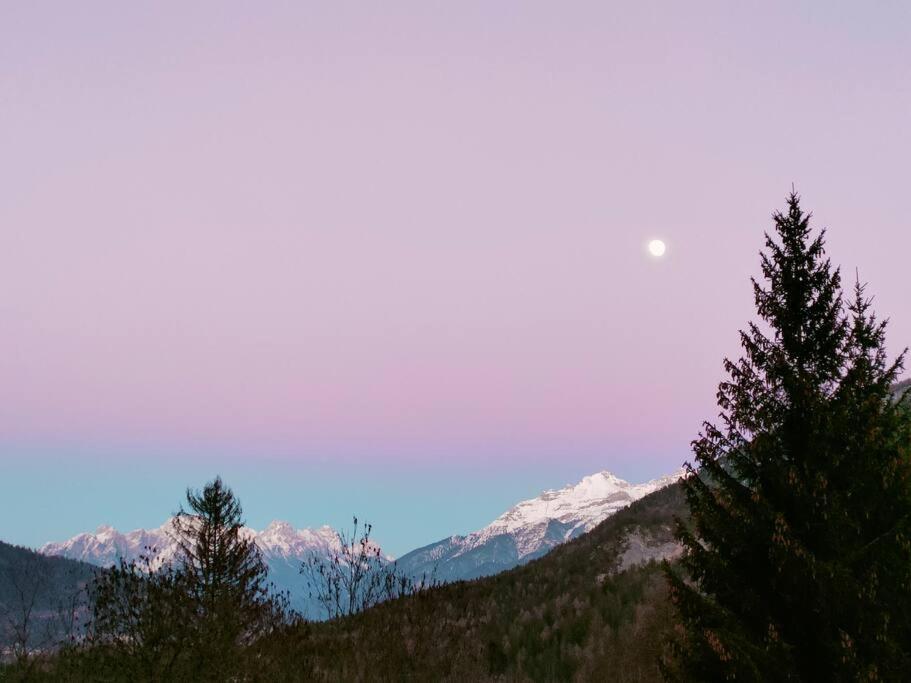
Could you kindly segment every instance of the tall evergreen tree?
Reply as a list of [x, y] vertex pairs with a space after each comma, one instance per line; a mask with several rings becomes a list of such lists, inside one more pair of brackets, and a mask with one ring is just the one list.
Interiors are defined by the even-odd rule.
[[682, 562], [687, 578], [668, 572], [682, 627], [666, 666], [667, 676], [691, 680], [818, 680], [893, 679], [908, 666], [908, 623], [903, 611], [911, 604], [911, 557], [908, 426], [889, 399], [889, 389], [901, 368], [901, 361], [886, 363], [884, 325], [875, 321], [859, 286], [847, 315], [842, 299], [840, 274], [825, 256], [824, 230], [814, 237], [796, 194], [790, 194], [787, 212], [774, 214], [775, 235], [766, 235], [766, 250], [761, 257], [763, 282], [753, 281], [755, 302], [760, 321], [741, 333], [744, 358], [724, 363], [729, 378], [718, 386], [721, 426], [708, 423], [693, 445], [698, 469], [691, 468], [684, 485], [693, 521], [692, 529], [680, 524], [677, 536], [687, 549]]
[[237, 600], [245, 600], [264, 594], [267, 569], [252, 538], [244, 536], [241, 504], [230, 489], [218, 477], [199, 491], [187, 490], [186, 496], [189, 510], [181, 508], [174, 521], [182, 570], [191, 580], [203, 615], [216, 616], [222, 607], [235, 608]]
[[196, 606], [201, 635], [211, 647], [229, 648], [258, 634], [264, 611], [268, 609], [267, 568], [252, 537], [244, 536], [241, 504], [231, 489], [218, 477], [199, 491], [187, 490], [186, 497], [189, 510], [181, 508], [174, 521], [181, 573], [185, 576]]
[[266, 584], [267, 569], [252, 539], [244, 534], [240, 502], [218, 477], [199, 492], [187, 491], [188, 510], [181, 509], [173, 524], [179, 552], [173, 562], [162, 562], [156, 548], [149, 548], [139, 561], [126, 562], [97, 573], [90, 589], [90, 615], [84, 637], [59, 653], [50, 680], [174, 680], [213, 681], [270, 679], [265, 672], [276, 666], [282, 654], [266, 636], [284, 637], [299, 627], [300, 619], [289, 607], [287, 595], [271, 593]]

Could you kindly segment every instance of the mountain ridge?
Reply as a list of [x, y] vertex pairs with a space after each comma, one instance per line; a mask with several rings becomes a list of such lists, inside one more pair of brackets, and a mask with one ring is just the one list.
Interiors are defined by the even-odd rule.
[[[121, 532], [109, 525], [101, 525], [93, 532], [83, 532], [65, 541], [46, 543], [37, 550], [44, 555], [61, 556], [101, 566], [111, 566], [121, 559], [127, 561], [138, 560], [141, 555], [149, 555], [154, 569], [176, 557], [178, 550], [173, 516], [162, 525], [153, 529], [137, 529], [127, 532]], [[241, 536], [255, 542], [266, 560], [282, 558], [299, 557], [303, 558], [307, 552], [335, 550], [339, 548], [338, 534], [330, 527], [295, 529], [290, 523], [274, 520], [261, 531], [245, 526], [241, 530]]]
[[[639, 499], [676, 482], [683, 474], [683, 470], [639, 484], [631, 484], [606, 469], [558, 489], [547, 489], [536, 497], [518, 502], [483, 528], [465, 535], [454, 535], [415, 549], [396, 560], [397, 569], [402, 573], [416, 578], [431, 576], [442, 583], [491, 575], [524, 564], [589, 531], [607, 518]], [[299, 529], [284, 521], [274, 520], [261, 532], [245, 525], [240, 533], [257, 544], [269, 569], [270, 580], [278, 590], [288, 592], [295, 607], [311, 615], [315, 607], [306, 597], [305, 581], [298, 570], [311, 553], [331, 555], [340, 550], [339, 534], [329, 526]], [[153, 569], [173, 560], [178, 551], [172, 517], [159, 527], [121, 532], [109, 525], [101, 525], [93, 532], [81, 533], [65, 541], [45, 543], [38, 551], [44, 555], [64, 557], [104, 567], [112, 566], [122, 559], [129, 562], [148, 554]]]
[[640, 484], [631, 484], [606, 470], [585, 477], [576, 484], [569, 484], [559, 489], [546, 490], [536, 497], [519, 502], [483, 528], [463, 536], [454, 535], [416, 549], [402, 556], [397, 562], [399, 569], [412, 576], [432, 575], [442, 581], [472, 579], [497, 573], [525, 563], [547, 553], [555, 547], [592, 529], [611, 515], [649, 494], [673, 484], [685, 474], [681, 470]]

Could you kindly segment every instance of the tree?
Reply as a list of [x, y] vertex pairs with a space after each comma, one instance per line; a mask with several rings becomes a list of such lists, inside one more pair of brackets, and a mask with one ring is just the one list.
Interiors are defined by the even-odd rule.
[[252, 537], [244, 533], [241, 504], [229, 487], [225, 486], [219, 476], [200, 491], [187, 490], [186, 497], [189, 510], [181, 508], [175, 518], [173, 526], [179, 550], [178, 555], [179, 570], [185, 578], [185, 584], [195, 607], [198, 638], [196, 656], [201, 667], [219, 668], [227, 666], [238, 653], [238, 647], [248, 644], [268, 631], [275, 622], [275, 610], [280, 608], [270, 597], [267, 581], [268, 570]]
[[32, 650], [49, 644], [49, 639], [40, 634], [37, 615], [41, 594], [48, 592], [50, 579], [46, 565], [38, 554], [29, 552], [24, 551], [11, 555], [2, 565], [4, 582], [10, 588], [7, 605], [0, 601], [0, 637], [0, 646], [7, 639], [10, 644], [10, 650], [17, 663], [24, 666]]
[[205, 486], [201, 492], [188, 489], [186, 495], [190, 511], [181, 508], [174, 520], [173, 526], [179, 550], [178, 557], [181, 569], [188, 577], [203, 616], [216, 616], [224, 606], [234, 607], [234, 603], [266, 595], [267, 569], [253, 538], [244, 534], [241, 505], [230, 489], [218, 477]]
[[275, 651], [263, 645], [264, 636], [291, 629], [300, 622], [288, 607], [287, 596], [270, 592], [266, 579], [267, 569], [253, 540], [244, 531], [241, 505], [231, 490], [218, 477], [198, 492], [187, 490], [188, 511], [182, 508], [172, 523], [178, 551], [172, 562], [162, 562], [153, 547], [137, 562], [123, 562], [98, 576], [92, 590], [92, 615], [85, 647], [75, 649], [60, 661], [60, 673], [79, 679], [83, 677], [140, 680], [239, 680], [251, 675], [260, 676], [274, 661]]
[[369, 608], [385, 600], [406, 596], [437, 584], [433, 577], [423, 577], [418, 581], [399, 572], [394, 562], [387, 560], [381, 553], [380, 547], [370, 539], [372, 525], [367, 523], [360, 527], [358, 519], [354, 516], [351, 533], [338, 532], [338, 547], [328, 554], [313, 553], [303, 562], [300, 570], [307, 580], [311, 597], [316, 599], [323, 608], [328, 619], [352, 615]]
[[16, 663], [17, 674], [24, 678], [30, 677], [43, 663], [47, 656], [74, 641], [82, 635], [82, 619], [86, 606], [86, 586], [95, 572], [87, 565], [59, 557], [48, 557], [34, 551], [0, 542], [0, 662], [8, 658]]
[[169, 563], [156, 567], [155, 548], [147, 548], [138, 560], [128, 562], [121, 559], [117, 565], [96, 575], [91, 591], [91, 618], [88, 629], [87, 647], [82, 653], [86, 668], [104, 672], [116, 678], [130, 678], [136, 680], [168, 680], [187, 674], [186, 666], [194, 644], [195, 606], [192, 601], [186, 576]]
[[764, 282], [752, 281], [759, 321], [740, 334], [744, 357], [736, 362], [724, 360], [728, 379], [718, 386], [721, 427], [708, 423], [693, 444], [698, 470], [691, 466], [684, 485], [693, 525], [678, 524], [677, 535], [686, 550], [682, 562], [686, 577], [666, 569], [680, 618], [680, 633], [665, 664], [666, 677], [705, 680], [819, 680], [892, 679], [907, 671], [910, 633], [904, 611], [911, 602], [909, 429], [888, 393], [902, 367], [902, 356], [890, 364], [885, 361], [885, 324], [875, 322], [859, 284], [852, 304], [843, 304], [840, 273], [825, 256], [825, 230], [814, 236], [796, 193], [790, 194], [787, 212], [774, 214], [775, 236], [767, 235], [761, 265]]
[[835, 501], [832, 523], [839, 531], [843, 552], [831, 572], [838, 596], [856, 596], [856, 600], [844, 601], [841, 632], [841, 656], [851, 671], [866, 678], [907, 678], [911, 673], [911, 618], [907, 609], [911, 602], [911, 427], [911, 394], [898, 395], [894, 385], [904, 356], [889, 364], [885, 348], [886, 322], [878, 322], [858, 278], [849, 310], [850, 330], [845, 371], [833, 404], [837, 428], [836, 470], [832, 475], [841, 477], [832, 488]]

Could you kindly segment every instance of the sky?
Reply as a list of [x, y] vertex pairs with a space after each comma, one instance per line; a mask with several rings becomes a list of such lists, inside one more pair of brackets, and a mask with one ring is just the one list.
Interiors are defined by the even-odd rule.
[[[881, 315], [891, 318], [890, 350], [910, 344], [908, 180], [911, 132], [911, 4], [829, 2], [503, 2], [31, 2], [0, 6], [0, 540], [33, 546], [110, 523], [123, 530], [161, 525], [185, 492], [220, 473], [240, 497], [252, 526], [282, 518], [299, 527], [344, 524], [353, 513], [373, 521], [377, 538], [394, 554], [484, 525], [514, 503], [606, 468], [631, 481], [644, 481], [679, 468], [704, 419], [713, 419], [722, 357], [738, 355], [737, 332], [753, 316], [749, 276], [757, 274], [762, 236], [793, 185], [828, 236], [829, 255], [852, 279], [857, 268]], [[665, 240], [668, 253], [656, 260], [645, 249], [653, 237]]]

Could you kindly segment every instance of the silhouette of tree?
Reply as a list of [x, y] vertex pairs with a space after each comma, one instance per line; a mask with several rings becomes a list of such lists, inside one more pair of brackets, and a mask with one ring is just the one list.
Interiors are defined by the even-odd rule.
[[369, 539], [373, 526], [366, 522], [361, 528], [358, 519], [354, 516], [351, 532], [338, 531], [338, 547], [328, 554], [311, 553], [303, 563], [300, 571], [306, 577], [311, 597], [316, 599], [323, 608], [328, 619], [355, 614], [386, 600], [409, 595], [435, 585], [435, 578], [425, 576], [418, 580], [399, 572], [395, 563], [388, 560], [382, 555], [380, 547]]
[[259, 647], [255, 663], [246, 654], [266, 636], [296, 626], [299, 620], [289, 608], [287, 596], [271, 593], [267, 581], [267, 569], [252, 538], [245, 535], [240, 502], [219, 477], [197, 492], [187, 490], [187, 509], [180, 508], [173, 525], [178, 551], [173, 561], [162, 563], [150, 547], [138, 562], [123, 562], [98, 576], [93, 587], [92, 616], [87, 643], [71, 660], [77, 678], [89, 670], [119, 679], [164, 680], [231, 680], [244, 678], [248, 664], [262, 672], [276, 653], [266, 647]]
[[903, 362], [886, 363], [884, 324], [875, 322], [859, 284], [851, 304], [843, 304], [840, 274], [824, 255], [824, 230], [814, 237], [796, 194], [790, 194], [787, 213], [775, 213], [775, 237], [766, 235], [766, 249], [761, 258], [763, 282], [752, 281], [759, 321], [740, 334], [745, 356], [737, 362], [724, 361], [728, 379], [718, 386], [721, 428], [708, 423], [693, 445], [699, 472], [692, 467], [684, 485], [694, 526], [678, 525], [677, 535], [687, 550], [682, 562], [687, 578], [667, 570], [683, 630], [665, 664], [667, 677], [688, 680], [893, 680], [908, 670], [909, 622], [905, 613], [911, 601], [911, 567], [909, 471], [909, 426], [890, 394]]

